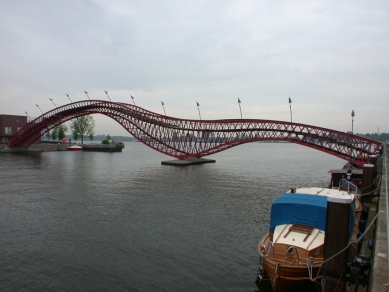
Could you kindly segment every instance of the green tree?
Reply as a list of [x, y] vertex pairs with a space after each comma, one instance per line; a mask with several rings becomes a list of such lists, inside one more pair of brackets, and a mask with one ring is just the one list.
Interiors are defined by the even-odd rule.
[[68, 130], [67, 126], [64, 124], [62, 124], [56, 127], [58, 130], [58, 139], [61, 140], [64, 138], [65, 138], [66, 134], [66, 133]]
[[58, 131], [57, 127], [53, 129], [51, 133], [51, 138], [54, 140], [56, 140], [58, 136]]
[[110, 142], [108, 141], [112, 140], [111, 136], [108, 134], [106, 137], [106, 139], [102, 141], [102, 144], [109, 144]]
[[88, 137], [90, 140], [91, 142], [94, 138], [94, 132], [91, 132], [88, 136]]
[[72, 135], [72, 136], [76, 142], [78, 140], [79, 136], [78, 132], [74, 132], [73, 130]]
[[124, 148], [125, 146], [123, 142], [114, 142], [114, 146], [120, 148]]
[[382, 133], [380, 134], [379, 135], [379, 141], [384, 141], [389, 140], [389, 134], [387, 133]]
[[51, 135], [49, 130], [46, 134], [47, 140], [50, 140], [51, 139]]
[[89, 136], [90, 134], [94, 134], [94, 130], [95, 124], [93, 117], [90, 115], [85, 115], [87, 116], [83, 116], [73, 119], [70, 126], [73, 138], [76, 140], [81, 137], [81, 143], [83, 143], [85, 137]]

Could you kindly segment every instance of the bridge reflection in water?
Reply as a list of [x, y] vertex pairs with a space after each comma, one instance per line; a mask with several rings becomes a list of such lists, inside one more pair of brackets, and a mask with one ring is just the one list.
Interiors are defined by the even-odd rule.
[[370, 156], [378, 153], [382, 144], [378, 142], [351, 134], [310, 125], [282, 121], [250, 119], [198, 120], [189, 120], [170, 117], [151, 112], [135, 105], [97, 100], [86, 100], [68, 104], [47, 112], [29, 123], [10, 139], [9, 148], [20, 147], [27, 147], [46, 133], [60, 124], [80, 116], [92, 114], [102, 114], [113, 119], [123, 126], [130, 134], [146, 145], [164, 154], [180, 159], [207, 156], [245, 143], [270, 140], [291, 142], [318, 150], [352, 162], [356, 166], [361, 167], [372, 160]]

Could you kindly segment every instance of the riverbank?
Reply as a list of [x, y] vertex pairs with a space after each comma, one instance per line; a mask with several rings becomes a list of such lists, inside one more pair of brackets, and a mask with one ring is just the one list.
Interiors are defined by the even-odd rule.
[[[381, 212], [378, 216], [376, 224], [375, 232], [374, 236], [375, 240], [375, 246], [373, 252], [373, 258], [371, 274], [370, 279], [370, 292], [377, 292], [386, 291], [388, 287], [389, 278], [388, 277], [388, 246], [387, 227], [388, 221], [387, 211], [388, 197], [387, 199], [388, 192], [387, 175], [386, 177], [385, 166], [387, 171], [389, 167], [389, 152], [388, 146], [383, 146], [387, 148], [386, 149], [386, 156], [384, 162], [381, 178], [380, 195], [378, 201], [377, 212]], [[376, 215], [372, 213], [371, 215]]]
[[[34, 144], [26, 148], [8, 148], [4, 145], [0, 145], [0, 152], [6, 153], [15, 152], [42, 152], [63, 151], [67, 151], [69, 146], [76, 145], [80, 144], [71, 143], [61, 144], [60, 143], [56, 144], [50, 143], [43, 143], [41, 144]], [[83, 146], [83, 151], [106, 152], [122, 152], [122, 148], [109, 146], [110, 145], [98, 144], [85, 144], [79, 146]]]
[[67, 148], [75, 144], [63, 144], [43, 143], [41, 144], [35, 144], [31, 145], [27, 148], [9, 148], [4, 145], [0, 145], [0, 152], [7, 152], [5, 153], [14, 152], [36, 152], [63, 151], [67, 151]]

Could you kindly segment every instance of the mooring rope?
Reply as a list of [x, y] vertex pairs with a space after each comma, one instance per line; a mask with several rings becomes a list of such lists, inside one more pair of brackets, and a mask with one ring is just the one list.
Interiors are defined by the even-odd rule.
[[364, 236], [371, 227], [381, 213], [384, 213], [384, 211], [379, 211], [375, 216], [372, 221], [366, 229], [360, 236], [358, 239], [349, 241], [349, 242], [345, 248], [344, 248], [340, 251], [322, 262], [317, 273], [317, 275], [315, 278], [311, 278], [311, 281], [315, 281], [320, 278], [322, 277], [320, 276], [319, 276], [322, 266], [326, 263], [342, 253], [349, 248], [350, 245], [354, 243], [358, 243], [362, 240]]
[[361, 197], [372, 194], [373, 193], [380, 189], [380, 187], [379, 187], [375, 189], [374, 190], [364, 194], [359, 195], [357, 196]]

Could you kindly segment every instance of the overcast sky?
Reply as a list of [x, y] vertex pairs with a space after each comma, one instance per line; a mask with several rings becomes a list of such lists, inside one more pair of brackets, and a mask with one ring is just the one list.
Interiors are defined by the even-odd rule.
[[[0, 0], [0, 87], [0, 114], [24, 114], [25, 110], [33, 118], [41, 114], [35, 103], [45, 112], [54, 107], [49, 98], [58, 106], [69, 103], [66, 94], [74, 101], [86, 99], [84, 89], [92, 99], [107, 99], [104, 90], [108, 90], [111, 100], [131, 103], [130, 95], [134, 96], [137, 105], [151, 111], [163, 114], [162, 101], [169, 116], [187, 119], [199, 119], [195, 101], [199, 102], [202, 119], [219, 119], [240, 118], [237, 98], [241, 100], [243, 118], [290, 121], [288, 98], [292, 99], [293, 121], [343, 131], [351, 130], [351, 110], [355, 111], [354, 132], [389, 132], [389, 1], [360, 0], [342, 1], [150, 1], [124, 1]], [[95, 115], [97, 134], [129, 135], [120, 125], [106, 117]]]

